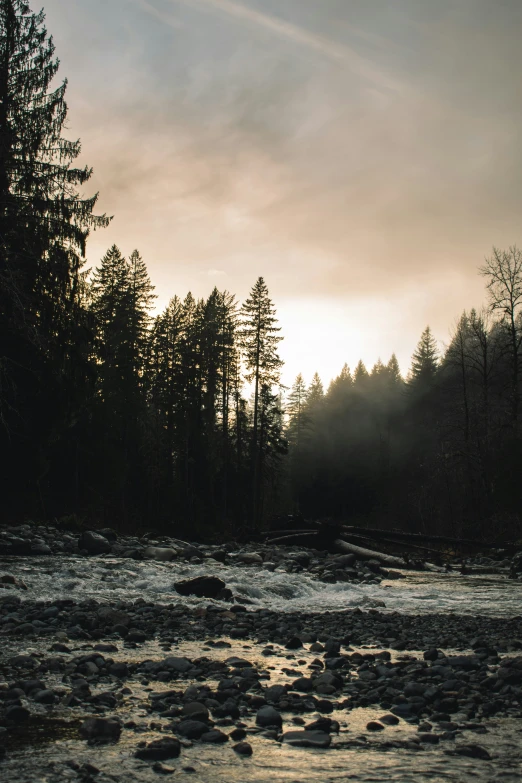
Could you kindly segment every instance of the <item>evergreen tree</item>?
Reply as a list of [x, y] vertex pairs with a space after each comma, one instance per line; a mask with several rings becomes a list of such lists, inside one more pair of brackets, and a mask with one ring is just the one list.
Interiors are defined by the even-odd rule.
[[370, 377], [365, 365], [362, 360], [359, 360], [354, 372], [354, 387], [359, 391], [363, 391], [366, 385], [369, 378]]
[[129, 257], [128, 266], [128, 298], [129, 319], [127, 329], [129, 333], [129, 359], [136, 377], [138, 386], [143, 388], [146, 356], [151, 319], [150, 311], [156, 298], [146, 265], [138, 251], [134, 250]]
[[410, 388], [422, 394], [429, 391], [433, 386], [439, 365], [437, 344], [432, 334], [429, 325], [423, 332], [416, 348], [413, 354], [409, 378], [409, 384]]
[[307, 394], [306, 386], [302, 375], [300, 372], [296, 378], [287, 398], [286, 408], [286, 412], [289, 418], [287, 431], [290, 443], [294, 446], [298, 453], [302, 443], [302, 437], [305, 415], [304, 411]]
[[119, 403], [126, 399], [132, 385], [131, 376], [134, 370], [129, 360], [130, 344], [135, 341], [130, 329], [131, 311], [129, 268], [126, 260], [117, 246], [113, 245], [103, 257], [99, 268], [94, 271], [91, 289], [91, 309], [95, 317], [96, 331], [96, 357], [99, 379], [99, 393], [106, 404], [112, 398], [122, 413]]
[[350, 394], [353, 388], [353, 381], [350, 370], [346, 362], [338, 376], [332, 380], [329, 386], [327, 394], [327, 401], [329, 406], [346, 407], [347, 404], [350, 398]]
[[[254, 391], [252, 432], [251, 441], [252, 478], [253, 508], [252, 514], [254, 525], [259, 521], [261, 484], [260, 467], [263, 457], [262, 449], [259, 437], [259, 418], [263, 401], [260, 396], [261, 388], [271, 389], [274, 385], [279, 384], [281, 367], [283, 363], [277, 352], [277, 347], [282, 338], [279, 334], [275, 308], [269, 296], [268, 289], [263, 278], [259, 277], [241, 309], [242, 322], [240, 332], [241, 345], [246, 369], [246, 380], [253, 384]], [[269, 400], [268, 391], [264, 399]]]
[[386, 367], [388, 372], [388, 376], [393, 384], [401, 385], [403, 381], [401, 376], [399, 364], [395, 353], [393, 353]]
[[[62, 138], [67, 112], [65, 100], [66, 82], [51, 87], [58, 70], [53, 43], [45, 28], [43, 12], [34, 14], [23, 0], [0, 0], [0, 422], [3, 453], [9, 448], [11, 473], [5, 473], [7, 496], [25, 494], [30, 508], [34, 487], [38, 488], [41, 514], [59, 510], [60, 504], [47, 506], [66, 494], [53, 491], [53, 480], [69, 480], [70, 465], [76, 464], [73, 430], [81, 425], [89, 372], [87, 361], [89, 330], [83, 302], [83, 280], [81, 270], [89, 230], [107, 225], [107, 218], [93, 215], [97, 197], [82, 199], [77, 190], [91, 177], [91, 169], [72, 166], [80, 151], [80, 144]], [[22, 477], [28, 481], [27, 489], [16, 485]]]
[[306, 410], [309, 416], [313, 418], [320, 410], [324, 402], [324, 387], [318, 372], [314, 373], [314, 374], [306, 396]]

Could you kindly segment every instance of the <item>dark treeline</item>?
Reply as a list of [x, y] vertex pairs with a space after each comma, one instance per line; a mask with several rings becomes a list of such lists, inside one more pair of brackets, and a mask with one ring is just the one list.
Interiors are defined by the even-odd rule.
[[515, 247], [505, 251], [496, 250], [481, 269], [487, 285], [490, 306], [481, 311], [463, 312], [455, 327], [446, 351], [441, 356], [428, 326], [416, 347], [407, 381], [402, 378], [394, 355], [386, 365], [379, 360], [369, 373], [361, 361], [352, 374], [346, 365], [325, 393], [317, 375], [307, 389], [301, 376], [296, 379], [288, 399], [291, 485], [294, 507], [313, 517], [324, 516], [403, 527], [415, 531], [434, 531], [491, 538], [520, 535], [522, 496], [521, 378], [522, 356], [522, 252]]
[[480, 535], [517, 532], [521, 504], [520, 373], [522, 329], [522, 256], [516, 248], [494, 252], [483, 269], [491, 302], [488, 311], [464, 313], [442, 358], [428, 329], [422, 334], [407, 381], [402, 378], [395, 357], [368, 372], [361, 361], [352, 374], [346, 366], [325, 392], [317, 375], [307, 388], [300, 375], [283, 403], [276, 311], [263, 278], [257, 280], [243, 305], [230, 292], [213, 290], [207, 299], [173, 298], [163, 312], [153, 317], [156, 297], [144, 261], [136, 249], [126, 257], [113, 245], [93, 271], [84, 268], [89, 232], [107, 226], [109, 217], [95, 214], [97, 196], [83, 198], [79, 189], [90, 179], [91, 169], [75, 167], [81, 144], [63, 139], [66, 82], [54, 86], [58, 65], [42, 14], [33, 14], [23, 0], [0, 0], [0, 445], [2, 456], [2, 516], [4, 520], [65, 518], [126, 528], [151, 527], [194, 536], [259, 528], [275, 513], [299, 512], [306, 516], [325, 517]]

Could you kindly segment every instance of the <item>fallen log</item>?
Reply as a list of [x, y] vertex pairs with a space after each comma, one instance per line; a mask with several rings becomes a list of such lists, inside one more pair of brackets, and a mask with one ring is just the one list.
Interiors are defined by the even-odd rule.
[[318, 548], [318, 537], [316, 531], [304, 531], [297, 534], [292, 534], [278, 537], [267, 540], [267, 544], [272, 545], [276, 544], [295, 545], [313, 548]]
[[408, 567], [408, 563], [403, 558], [367, 549], [347, 542], [341, 539], [335, 539], [334, 544], [335, 548], [341, 553], [346, 554], [353, 554], [362, 559], [373, 559], [377, 560], [384, 565], [397, 568], [403, 568]]
[[[435, 549], [417, 544], [414, 544], [409, 541], [403, 540], [399, 541], [381, 537], [378, 540], [384, 544], [389, 544], [396, 547], [404, 547], [404, 548], [417, 550], [439, 556], [441, 555], [441, 551]], [[365, 541], [373, 541], [373, 539], [369, 536], [354, 534], [350, 534], [350, 538]]]
[[410, 533], [394, 530], [386, 530], [374, 528], [364, 528], [355, 526], [341, 525], [340, 527], [346, 535], [361, 534], [372, 539], [393, 538], [401, 541], [406, 540], [430, 542], [443, 544], [466, 545], [480, 547], [488, 546], [486, 542], [475, 539], [456, 538], [447, 536], [434, 535], [419, 533]]

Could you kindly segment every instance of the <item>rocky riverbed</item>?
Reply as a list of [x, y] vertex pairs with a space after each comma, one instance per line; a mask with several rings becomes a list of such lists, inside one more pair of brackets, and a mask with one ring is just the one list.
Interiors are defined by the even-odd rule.
[[[14, 783], [155, 780], [159, 776], [190, 777], [204, 781], [298, 781], [391, 780], [402, 781], [519, 780], [522, 769], [522, 619], [519, 614], [521, 584], [502, 575], [509, 565], [498, 560], [499, 576], [481, 579], [451, 574], [390, 574], [376, 564], [341, 561], [328, 553], [294, 549], [191, 547], [164, 540], [109, 541], [110, 550], [89, 555], [77, 536], [32, 527], [0, 533], [0, 728], [3, 752], [0, 773]], [[445, 594], [464, 594], [465, 615], [447, 610]], [[321, 594], [353, 601], [349, 608], [327, 609]], [[173, 557], [156, 552], [154, 558], [142, 551], [148, 548], [177, 550]], [[497, 614], [487, 595], [496, 594]], [[34, 546], [48, 546], [50, 551], [34, 552]], [[193, 590], [216, 595], [181, 594]], [[410, 599], [412, 594], [437, 597]]]

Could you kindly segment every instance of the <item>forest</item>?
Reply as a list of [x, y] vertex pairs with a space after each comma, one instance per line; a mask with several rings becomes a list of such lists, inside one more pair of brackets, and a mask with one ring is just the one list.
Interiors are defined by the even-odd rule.
[[[86, 198], [79, 193], [93, 171], [75, 166], [81, 143], [65, 139], [67, 81], [55, 82], [59, 64], [42, 13], [33, 13], [23, 0], [0, 0], [0, 444], [2, 463], [2, 521], [57, 520], [62, 524], [111, 526], [120, 530], [154, 530], [214, 539], [250, 534], [266, 528], [274, 516], [297, 514], [307, 518], [330, 518], [355, 524], [483, 537], [493, 540], [519, 537], [522, 496], [521, 372], [522, 368], [522, 252], [515, 246], [492, 250], [478, 271], [484, 276], [486, 306], [460, 314], [447, 348], [440, 352], [428, 326], [421, 335], [405, 378], [394, 356], [370, 368], [345, 366], [326, 389], [317, 374], [307, 384], [300, 374], [289, 390], [282, 387], [277, 311], [264, 278], [254, 280], [249, 296], [241, 304], [232, 292], [214, 289], [206, 299], [174, 295], [163, 312], [156, 313], [154, 287], [138, 249], [125, 254], [114, 244], [93, 269], [86, 266], [88, 234], [107, 226], [111, 218], [96, 213], [97, 195]], [[121, 243], [131, 247], [132, 237], [122, 237]]]

